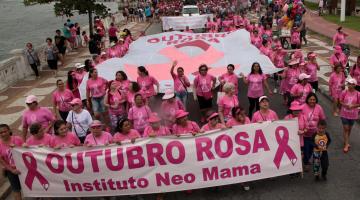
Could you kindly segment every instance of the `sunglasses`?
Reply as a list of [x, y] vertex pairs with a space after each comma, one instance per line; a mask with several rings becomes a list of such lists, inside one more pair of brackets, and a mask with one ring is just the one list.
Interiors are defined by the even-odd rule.
[[96, 125], [98, 126], [93, 126], [90, 128], [98, 129], [102, 127], [101, 125]]

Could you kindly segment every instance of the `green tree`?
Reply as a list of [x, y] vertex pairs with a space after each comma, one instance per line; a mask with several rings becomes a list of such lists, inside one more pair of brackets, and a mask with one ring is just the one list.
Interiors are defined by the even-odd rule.
[[93, 14], [95, 14], [99, 16], [104, 17], [108, 16], [109, 12], [108, 13], [109, 9], [102, 3], [99, 3], [94, 0], [24, 0], [24, 4], [27, 6], [38, 4], [45, 4], [54, 3], [54, 11], [56, 16], [64, 16], [70, 17], [74, 15], [74, 13], [83, 14], [88, 14], [89, 20], [90, 34], [93, 34]]

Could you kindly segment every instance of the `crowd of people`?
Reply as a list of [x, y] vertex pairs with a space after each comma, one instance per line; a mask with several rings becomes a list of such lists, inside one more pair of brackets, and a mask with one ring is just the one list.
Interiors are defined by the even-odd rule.
[[[316, 179], [322, 177], [325, 181], [329, 163], [328, 159], [327, 148], [331, 141], [330, 135], [326, 129], [326, 116], [317, 96], [318, 86], [318, 71], [321, 67], [316, 63], [317, 55], [313, 52], [308, 52], [304, 58], [301, 48], [300, 34], [297, 30], [291, 33], [291, 42], [293, 50], [285, 50], [279, 37], [273, 36], [273, 20], [269, 21], [277, 13], [274, 5], [268, 6], [265, 19], [258, 22], [250, 22], [245, 13], [236, 14], [234, 3], [211, 1], [203, 1], [199, 6], [204, 13], [215, 13], [213, 20], [209, 18], [205, 28], [208, 32], [231, 31], [244, 29], [250, 32], [252, 44], [258, 48], [262, 54], [268, 56], [280, 71], [272, 75], [264, 74], [258, 61], [253, 63], [249, 74], [235, 74], [235, 65], [229, 64], [226, 71], [217, 78], [208, 73], [208, 66], [204, 64], [199, 66], [197, 75], [191, 84], [183, 68], [174, 60], [170, 72], [175, 86], [167, 89], [163, 95], [159, 92], [159, 82], [142, 66], [138, 66], [138, 76], [136, 80], [129, 80], [125, 71], [116, 72], [112, 81], [99, 76], [95, 66], [109, 58], [125, 56], [133, 39], [129, 30], [119, 31], [115, 24], [111, 24], [107, 35], [100, 19], [96, 19], [95, 25], [97, 32], [89, 38], [88, 46], [91, 53], [95, 54], [92, 59], [85, 60], [84, 64], [78, 63], [70, 70], [66, 82], [60, 79], [56, 81], [57, 88], [52, 95], [53, 111], [41, 105], [38, 98], [33, 95], [27, 96], [25, 102], [27, 107], [22, 116], [22, 136], [14, 135], [7, 124], [0, 124], [0, 162], [4, 167], [15, 194], [20, 197], [19, 173], [8, 151], [15, 146], [44, 146], [57, 149], [84, 145], [90, 147], [99, 145], [118, 144], [127, 141], [134, 143], [140, 138], [170, 135], [181, 136], [190, 134], [195, 136], [211, 130], [231, 128], [240, 125], [279, 120], [277, 113], [271, 109], [271, 101], [267, 94], [280, 93], [284, 100], [284, 108], [288, 113], [284, 119], [297, 118], [299, 125], [298, 133], [303, 157], [304, 170], [309, 171], [312, 157], [312, 165]], [[334, 52], [330, 59], [332, 70], [329, 82], [330, 95], [333, 99], [333, 116], [340, 116], [343, 127], [343, 153], [350, 151], [350, 136], [353, 125], [358, 118], [360, 103], [360, 55], [355, 64], [349, 67], [348, 56], [344, 53], [345, 35], [340, 27], [334, 38]], [[56, 45], [52, 45], [52, 39], [48, 37], [47, 59], [50, 69], [57, 59], [53, 52], [64, 52], [63, 43], [73, 41], [71, 46], [75, 48], [81, 43], [76, 33], [70, 40], [57, 31], [55, 39]], [[159, 9], [158, 14], [164, 14], [161, 9], [172, 12], [177, 10], [168, 8], [181, 6], [181, 1], [162, 1], [152, 6]], [[196, 112], [187, 108], [192, 95], [200, 108], [201, 118], [191, 120], [188, 112]], [[78, 89], [87, 73], [89, 77], [86, 83], [86, 98], [82, 99]], [[29, 51], [27, 57], [32, 68], [38, 63], [37, 55]], [[244, 108], [244, 99], [239, 98], [245, 91], [250, 107]], [[258, 11], [260, 2], [254, 1], [249, 8]], [[105, 36], [109, 36], [110, 46], [105, 50]], [[160, 111], [156, 113], [159, 97], [161, 95]], [[239, 81], [243, 81], [246, 88], [239, 88]], [[271, 77], [275, 85], [270, 86], [268, 82]], [[244, 189], [248, 190], [249, 186], [244, 183]], [[32, 49], [31, 44], [27, 44], [28, 49]]]

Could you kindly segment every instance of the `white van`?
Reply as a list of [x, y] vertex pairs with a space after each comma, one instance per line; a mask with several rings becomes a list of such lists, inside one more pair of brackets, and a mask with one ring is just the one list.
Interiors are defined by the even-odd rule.
[[190, 16], [191, 13], [191, 16], [198, 16], [200, 15], [199, 8], [195, 5], [187, 5], [183, 6], [182, 12], [182, 16]]

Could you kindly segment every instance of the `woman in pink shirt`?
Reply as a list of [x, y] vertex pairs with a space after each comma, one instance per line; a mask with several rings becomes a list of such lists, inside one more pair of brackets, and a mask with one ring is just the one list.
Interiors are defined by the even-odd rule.
[[299, 127], [298, 133], [300, 140], [301, 151], [303, 152], [304, 142], [303, 134], [306, 132], [306, 128], [305, 124], [306, 122], [304, 117], [301, 112], [303, 107], [298, 101], [293, 101], [289, 109], [291, 112], [291, 113], [285, 116], [284, 120], [292, 119], [297, 118]]
[[298, 27], [294, 26], [291, 31], [291, 36], [290, 41], [292, 49], [300, 49], [301, 47], [300, 33], [300, 29]]
[[105, 131], [103, 131], [103, 125], [100, 121], [96, 120], [95, 120], [91, 123], [90, 128], [91, 133], [87, 135], [84, 142], [84, 145], [88, 147], [103, 145], [108, 145], [112, 143], [112, 135], [109, 133]]
[[[159, 93], [159, 83], [154, 77], [150, 76], [148, 72], [144, 66], [139, 66], [138, 69], [138, 74], [137, 83], [140, 85], [141, 89], [141, 90], [145, 96], [143, 96], [151, 101], [154, 101], [154, 98], [151, 98], [155, 96]], [[154, 86], [156, 86], [157, 90], [158, 91], [155, 91]]]
[[202, 121], [205, 121], [205, 117], [208, 110], [212, 108], [213, 90], [215, 89], [216, 79], [215, 77], [209, 74], [208, 73], [208, 69], [207, 65], [203, 64], [199, 66], [199, 74], [195, 77], [194, 82], [194, 88], [193, 94], [197, 94], [194, 97], [195, 101], [197, 100], [199, 104], [201, 115], [202, 113]]
[[267, 96], [263, 96], [259, 98], [259, 101], [260, 109], [254, 113], [251, 123], [255, 123], [267, 121], [274, 121], [279, 119], [276, 113], [277, 112], [275, 112], [269, 108], [269, 100]]
[[44, 129], [44, 131], [48, 133], [52, 132], [51, 129], [53, 123], [55, 119], [55, 117], [51, 111], [47, 108], [39, 106], [37, 97], [33, 95], [29, 95], [28, 97], [27, 95], [25, 102], [28, 108], [28, 109], [23, 112], [22, 117], [22, 126], [23, 140], [26, 140], [28, 131], [28, 129], [32, 123], [40, 123]]
[[184, 73], [184, 69], [182, 67], [178, 67], [177, 70], [177, 74], [175, 74], [174, 69], [177, 65], [177, 61], [174, 61], [171, 68], [170, 72], [174, 82], [174, 86], [175, 92], [176, 97], [180, 99], [185, 107], [186, 107], [187, 103], [188, 91], [189, 86], [190, 88], [190, 82]]
[[231, 120], [231, 112], [232, 108], [239, 106], [238, 96], [234, 94], [235, 90], [235, 89], [234, 85], [230, 82], [228, 82], [223, 86], [224, 96], [220, 97], [219, 101], [218, 102], [218, 111], [221, 123], [225, 124], [230, 118]]
[[304, 104], [306, 99], [307, 95], [312, 92], [313, 88], [311, 86], [308, 82], [308, 80], [310, 77], [311, 76], [304, 73], [299, 74], [298, 83], [293, 86], [290, 91], [291, 97], [294, 98], [292, 99], [297, 101], [301, 104]]
[[334, 72], [331, 73], [329, 81], [329, 87], [330, 95], [333, 99], [333, 114], [334, 116], [338, 116], [339, 110], [339, 106], [340, 104], [339, 99], [342, 91], [345, 87], [345, 76], [342, 70], [342, 66], [340, 64], [336, 64], [338, 65], [335, 65]]
[[292, 87], [298, 82], [298, 78], [301, 72], [300, 68], [299, 67], [299, 59], [293, 59], [288, 63], [288, 67], [286, 68], [285, 69], [281, 75], [282, 79], [283, 77], [282, 86], [284, 88], [282, 88], [284, 95], [284, 104], [289, 106], [291, 102], [290, 100], [291, 98], [290, 94], [291, 90]]
[[272, 50], [271, 43], [267, 40], [263, 40], [262, 45], [260, 48], [260, 52], [270, 58], [273, 52]]
[[316, 55], [314, 52], [310, 52], [307, 54], [308, 62], [306, 63], [305, 70], [306, 74], [310, 75], [308, 82], [311, 84], [312, 88], [316, 91], [318, 90], [318, 80], [317, 71], [321, 70], [316, 60]]
[[337, 46], [342, 44], [346, 44], [346, 40], [345, 39], [348, 35], [342, 31], [342, 27], [340, 27], [337, 29], [337, 33], [333, 36], [333, 46]]
[[262, 39], [260, 35], [259, 36], [259, 32], [258, 29], [254, 29], [253, 34], [251, 36], [251, 43], [259, 49], [260, 49], [260, 48], [262, 45]]
[[157, 115], [157, 113], [152, 113], [148, 121], [149, 123], [149, 125], [145, 128], [144, 132], [143, 137], [153, 137], [170, 135], [171, 134], [169, 129], [166, 127], [161, 125], [161, 120]]
[[174, 91], [171, 89], [167, 89], [165, 92], [164, 96], [162, 97], [163, 101], [161, 105], [161, 115], [164, 120], [164, 123], [167, 127], [171, 128], [174, 124], [176, 120], [175, 117], [176, 111], [181, 110], [185, 110], [185, 108], [181, 101], [175, 97]]
[[74, 133], [69, 131], [68, 128], [67, 124], [65, 121], [61, 120], [57, 120], [54, 124], [54, 136], [52, 139], [50, 143], [50, 147], [57, 149], [68, 147], [72, 148], [73, 147], [82, 145], [79, 139]]
[[353, 78], [357, 81], [357, 85], [356, 85], [355, 89], [360, 92], [360, 54], [357, 58], [357, 62], [354, 65], [350, 70], [350, 74], [352, 78]]
[[238, 107], [234, 107], [231, 111], [232, 117], [228, 122], [227, 120], [226, 126], [229, 127], [229, 128], [234, 126], [247, 124], [251, 123], [250, 119], [246, 116], [245, 111], [241, 106], [236, 106]]
[[135, 105], [132, 107], [130, 109], [128, 113], [128, 118], [132, 123], [134, 125], [134, 129], [138, 131], [142, 135], [145, 128], [148, 124], [148, 120], [150, 116], [151, 112], [152, 113], [150, 108], [146, 105], [145, 104], [145, 100], [141, 94], [136, 94], [134, 97]]
[[115, 81], [110, 81], [109, 83], [110, 87], [105, 96], [104, 103], [107, 108], [108, 108], [109, 116], [111, 124], [111, 132], [114, 133], [117, 126], [118, 121], [126, 117], [127, 112], [126, 107], [126, 99], [127, 101], [126, 93], [121, 92], [118, 88], [117, 90], [117, 85]]
[[227, 73], [221, 75], [218, 79], [220, 81], [221, 87], [221, 91], [223, 91], [224, 84], [228, 82], [232, 83], [234, 86], [235, 91], [235, 95], [238, 95], [238, 76], [234, 73], [235, 67], [233, 64], [229, 64], [227, 67]]
[[[139, 84], [136, 82], [131, 82], [129, 86], [129, 90], [126, 96], [127, 96], [127, 106], [126, 110], [128, 111], [131, 107], [135, 105], [135, 98], [134, 98], [136, 94], [142, 94], [143, 96], [145, 95], [141, 92]], [[145, 104], [149, 103], [146, 100]]]
[[304, 164], [306, 168], [309, 168], [309, 160], [311, 157], [313, 153], [313, 135], [316, 133], [317, 129], [318, 122], [321, 120], [325, 120], [326, 117], [322, 108], [318, 103], [318, 99], [315, 93], [310, 93], [307, 97], [305, 102], [307, 103], [303, 104], [302, 114], [305, 119], [305, 127], [306, 131], [304, 133], [304, 159], [303, 157]]
[[178, 110], [175, 117], [176, 119], [176, 125], [175, 123], [172, 129], [172, 133], [177, 136], [188, 134], [192, 134], [194, 135], [200, 132], [200, 130], [199, 126], [195, 122], [188, 120], [188, 115], [189, 113], [182, 110]]
[[80, 63], [76, 63], [75, 65], [75, 69], [76, 68], [74, 72], [75, 72], [74, 76], [79, 84], [81, 83], [84, 77], [87, 73], [85, 70], [85, 65]]
[[200, 131], [200, 132], [204, 132], [218, 129], [222, 129], [226, 128], [224, 124], [220, 122], [219, 115], [219, 114], [215, 112], [211, 114], [210, 114], [208, 118], [207, 119], [208, 123], [202, 126], [201, 130]]
[[121, 142], [128, 140], [130, 140], [133, 144], [137, 138], [141, 138], [141, 136], [139, 132], [137, 130], [133, 129], [132, 128], [132, 124], [130, 120], [125, 118], [126, 119], [122, 119], [118, 124], [118, 132], [114, 135], [113, 140], [114, 143], [121, 144]]
[[342, 68], [344, 72], [347, 62], [347, 58], [345, 54], [343, 52], [341, 47], [339, 46], [335, 46], [334, 48], [334, 52], [330, 57], [330, 65], [334, 70], [334, 66], [338, 63], [342, 65]]
[[86, 92], [87, 104], [88, 108], [92, 108], [94, 115], [96, 119], [100, 119], [101, 115], [104, 119], [108, 118], [105, 112], [106, 112], [104, 104], [104, 98], [106, 93], [106, 89], [108, 84], [107, 80], [99, 76], [98, 75], [98, 71], [95, 69], [90, 69], [89, 74], [89, 78], [87, 81], [86, 88]]
[[242, 76], [245, 84], [248, 85], [248, 90], [247, 95], [249, 102], [249, 110], [248, 114], [251, 119], [254, 107], [256, 111], [259, 110], [259, 98], [264, 95], [264, 87], [267, 89], [269, 94], [272, 94], [268, 85], [266, 75], [264, 74], [263, 73], [259, 63], [256, 62], [252, 64], [252, 65], [250, 74], [246, 77], [241, 73], [240, 76]]
[[344, 150], [343, 148], [344, 154], [348, 152], [350, 147], [349, 140], [352, 128], [355, 122], [359, 117], [360, 97], [360, 92], [354, 89], [357, 84], [357, 82], [354, 78], [350, 78], [346, 81], [347, 83], [348, 89], [343, 91], [341, 94], [339, 101], [341, 106], [340, 115], [343, 127], [344, 145]]
[[56, 81], [57, 88], [58, 89], [53, 92], [52, 96], [53, 110], [57, 119], [67, 120], [66, 119], [68, 114], [71, 109], [71, 107], [70, 103], [74, 98], [73, 94], [70, 90], [65, 88], [65, 86], [64, 82], [60, 79]]
[[127, 74], [123, 71], [117, 71], [115, 76], [115, 80], [114, 80], [117, 86], [117, 89], [124, 93], [126, 93], [130, 90], [129, 89], [131, 83], [128, 79]]
[[41, 146], [49, 147], [52, 139], [52, 137], [51, 135], [44, 132], [44, 128], [39, 123], [35, 123], [30, 126], [29, 131], [31, 135], [26, 141], [26, 146], [36, 146], [43, 147]]
[[9, 126], [6, 124], [0, 124], [0, 163], [4, 171], [4, 174], [8, 179], [10, 183], [11, 189], [13, 193], [13, 198], [16, 200], [20, 200], [22, 199], [21, 194], [21, 190], [20, 181], [18, 176], [21, 172], [20, 171], [16, 169], [15, 163], [12, 154], [12, 150], [10, 150], [14, 147], [20, 147], [23, 145], [23, 141], [21, 137], [13, 135], [11, 130]]

